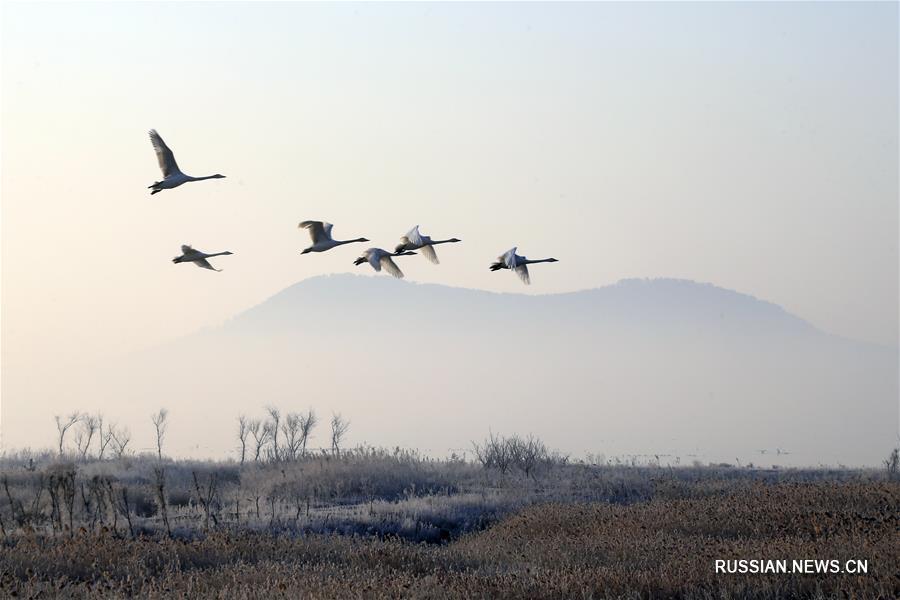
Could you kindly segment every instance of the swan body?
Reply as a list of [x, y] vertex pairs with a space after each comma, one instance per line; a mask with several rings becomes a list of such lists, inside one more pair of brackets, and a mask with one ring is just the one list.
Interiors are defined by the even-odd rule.
[[409, 251], [403, 251], [392, 253], [380, 248], [369, 248], [358, 258], [353, 263], [358, 266], [362, 264], [368, 262], [377, 273], [383, 269], [396, 278], [404, 278], [402, 271], [397, 266], [391, 258], [395, 256], [405, 256], [417, 254], [415, 252]]
[[215, 269], [206, 259], [217, 256], [232, 255], [233, 253], [229, 251], [208, 254], [193, 248], [189, 245], [181, 245], [182, 255], [172, 259], [173, 263], [192, 262], [199, 267], [215, 271], [221, 271], [221, 269]]
[[454, 243], [462, 241], [454, 238], [443, 240], [434, 240], [429, 236], [425, 236], [420, 234], [418, 225], [417, 225], [402, 237], [400, 243], [396, 246], [395, 251], [398, 252], [421, 249], [423, 255], [431, 262], [435, 264], [439, 264], [439, 260], [433, 246], [446, 243]]
[[319, 221], [302, 221], [297, 228], [304, 228], [308, 230], [313, 243], [300, 253], [305, 254], [311, 252], [323, 252], [341, 245], [358, 242], [368, 242], [369, 240], [365, 238], [358, 238], [350, 240], [334, 240], [331, 235], [333, 224]]
[[516, 254], [517, 248], [514, 247], [499, 257], [496, 262], [492, 263], [490, 267], [490, 271], [497, 271], [503, 269], [513, 270], [526, 285], [530, 285], [530, 278], [527, 265], [531, 264], [547, 262], [559, 262], [554, 258], [550, 258], [534, 260], [530, 260], [525, 257]]
[[172, 189], [188, 182], [212, 179], [224, 178], [224, 175], [218, 174], [201, 177], [194, 177], [184, 174], [179, 168], [175, 160], [173, 152], [168, 147], [156, 130], [151, 129], [149, 133], [150, 139], [157, 156], [158, 162], [163, 175], [163, 180], [155, 182], [147, 188], [152, 190], [151, 195], [166, 189]]

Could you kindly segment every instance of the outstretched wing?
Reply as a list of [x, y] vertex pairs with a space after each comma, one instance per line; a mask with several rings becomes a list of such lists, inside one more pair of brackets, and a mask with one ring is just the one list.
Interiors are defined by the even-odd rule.
[[171, 174], [180, 172], [173, 153], [165, 143], [155, 129], [151, 129], [149, 132], [150, 139], [158, 159], [158, 163], [164, 178], [168, 178]]
[[332, 225], [327, 223], [327, 234], [326, 231], [326, 224], [320, 221], [303, 221], [297, 226], [300, 228], [304, 228], [308, 230], [313, 243], [315, 244], [329, 237]]
[[417, 225], [407, 233], [406, 232], [405, 238], [412, 244], [418, 247], [422, 245], [423, 241], [422, 237], [419, 232], [419, 226]]
[[527, 266], [523, 264], [516, 267], [514, 269], [516, 273], [519, 277], [526, 285], [530, 285], [530, 278]]
[[507, 268], [512, 269], [516, 268], [517, 265], [516, 256], [517, 247], [514, 247], [499, 257], [497, 261], [503, 262]]
[[435, 264], [439, 264], [439, 260], [437, 256], [433, 246], [429, 244], [421, 247], [421, 251], [423, 255], [431, 262]]
[[370, 248], [365, 252], [365, 256], [367, 260], [376, 272], [380, 272], [382, 267], [380, 260], [384, 253], [379, 251], [379, 249], [375, 248]]
[[379, 262], [383, 265], [384, 269], [391, 275], [397, 278], [403, 278], [403, 272], [399, 269], [390, 256], [382, 256]]
[[192, 262], [199, 267], [215, 271], [221, 271], [220, 269], [216, 269], [204, 258], [199, 258], [192, 261]]
[[196, 252], [190, 245], [181, 245], [181, 250], [184, 255], [187, 255]]

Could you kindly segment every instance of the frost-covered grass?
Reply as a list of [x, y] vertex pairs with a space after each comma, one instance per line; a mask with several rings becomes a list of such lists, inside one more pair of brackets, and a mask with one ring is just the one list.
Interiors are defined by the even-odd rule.
[[196, 539], [215, 531], [243, 531], [284, 535], [332, 533], [404, 538], [412, 541], [445, 542], [471, 531], [478, 531], [527, 506], [545, 502], [572, 503], [597, 502], [624, 504], [660, 499], [696, 498], [725, 494], [757, 482], [867, 481], [883, 477], [875, 471], [825, 470], [761, 470], [721, 466], [661, 467], [657, 466], [597, 465], [550, 456], [532, 465], [528, 472], [511, 466], [502, 470], [453, 458], [438, 461], [408, 450], [360, 448], [334, 455], [319, 451], [291, 461], [248, 462], [176, 461], [146, 455], [104, 460], [77, 460], [48, 453], [21, 453], [0, 458], [0, 516], [6, 537], [34, 531], [43, 535], [71, 535], [73, 529], [94, 532], [104, 528], [124, 537], [144, 535]]
[[[194, 540], [161, 536], [132, 539], [107, 528], [54, 535], [12, 535], [5, 538], [0, 556], [0, 596], [55, 598], [189, 597], [194, 598], [384, 598], [673, 598], [897, 598], [896, 508], [900, 502], [900, 483], [861, 478], [837, 482], [712, 478], [685, 483], [698, 488], [697, 496], [685, 496], [684, 489], [668, 487], [654, 499], [621, 504], [605, 502], [539, 502], [525, 507], [483, 531], [468, 533], [447, 544], [419, 544], [391, 537], [305, 533], [272, 536], [270, 532], [221, 528]], [[869, 573], [731, 575], [715, 574], [714, 560], [718, 558], [809, 558], [868, 561]], [[401, 516], [468, 509], [484, 501], [468, 493], [448, 497], [418, 497], [402, 500]], [[396, 503], [377, 501], [370, 510], [383, 517]]]

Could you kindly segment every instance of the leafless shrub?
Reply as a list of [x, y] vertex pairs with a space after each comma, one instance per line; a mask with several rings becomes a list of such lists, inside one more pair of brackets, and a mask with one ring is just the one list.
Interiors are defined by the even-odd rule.
[[544, 443], [532, 435], [529, 435], [525, 438], [514, 436], [507, 440], [513, 464], [521, 470], [526, 477], [534, 477], [534, 470], [548, 461], [549, 454]]
[[536, 479], [537, 471], [568, 463], [568, 456], [549, 451], [546, 446], [541, 440], [530, 434], [526, 437], [516, 435], [505, 437], [491, 432], [486, 440], [481, 444], [473, 443], [476, 459], [485, 469], [496, 469], [502, 474], [506, 473], [513, 467], [518, 468], [528, 478]]
[[[131, 516], [132, 512], [128, 486], [122, 485], [117, 494], [111, 481], [107, 481], [107, 492], [111, 502], [122, 515], [126, 518], [131, 538], [135, 538], [135, 533]], [[115, 520], [113, 526], [115, 531], [116, 524]]]
[[118, 428], [113, 425], [110, 425], [108, 432], [116, 458], [122, 459], [127, 454], [127, 447], [131, 438], [131, 433], [127, 427]]
[[47, 469], [48, 481], [47, 488], [50, 495], [52, 508], [51, 519], [59, 531], [67, 529], [72, 536], [74, 529], [74, 507], [76, 495], [76, 470], [74, 464], [68, 463], [60, 463]]
[[199, 503], [204, 511], [205, 517], [205, 529], [209, 532], [211, 519], [215, 526], [218, 526], [218, 520], [217, 515], [220, 505], [217, 497], [218, 481], [217, 473], [213, 472], [209, 474], [208, 482], [205, 487], [201, 487], [196, 470], [192, 472], [193, 480]]
[[485, 469], [498, 469], [502, 474], [506, 474], [513, 462], [513, 458], [510, 445], [506, 439], [499, 435], [490, 432], [487, 440], [481, 445], [473, 442], [474, 451], [477, 459]]
[[889, 457], [882, 462], [887, 472], [889, 479], [893, 480], [899, 478], [900, 478], [900, 447], [895, 447], [888, 456]]
[[156, 466], [153, 470], [155, 478], [155, 490], [160, 513], [164, 523], [167, 535], [171, 537], [171, 529], [168, 516], [167, 504], [165, 488], [166, 486], [166, 477], [165, 468], [161, 466]]

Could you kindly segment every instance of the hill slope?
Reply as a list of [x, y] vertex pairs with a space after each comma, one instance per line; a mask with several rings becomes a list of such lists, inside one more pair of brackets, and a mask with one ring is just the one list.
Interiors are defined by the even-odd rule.
[[[116, 393], [152, 408], [163, 404], [172, 408], [173, 422], [203, 423], [204, 428], [172, 433], [173, 449], [215, 454], [233, 448], [234, 419], [238, 413], [259, 414], [270, 403], [289, 411], [313, 407], [324, 417], [337, 410], [352, 420], [350, 443], [411, 446], [436, 453], [465, 448], [491, 430], [538, 434], [555, 447], [576, 453], [664, 455], [668, 461], [719, 460], [771, 463], [777, 448], [793, 453], [777, 457], [780, 464], [876, 464], [888, 452], [897, 430], [897, 351], [829, 336], [775, 305], [710, 285], [678, 280], [627, 280], [605, 288], [555, 295], [502, 294], [397, 281], [387, 277], [340, 275], [309, 279], [292, 286], [224, 324], [140, 357], [121, 369]], [[316, 443], [327, 445], [323, 425]]]

